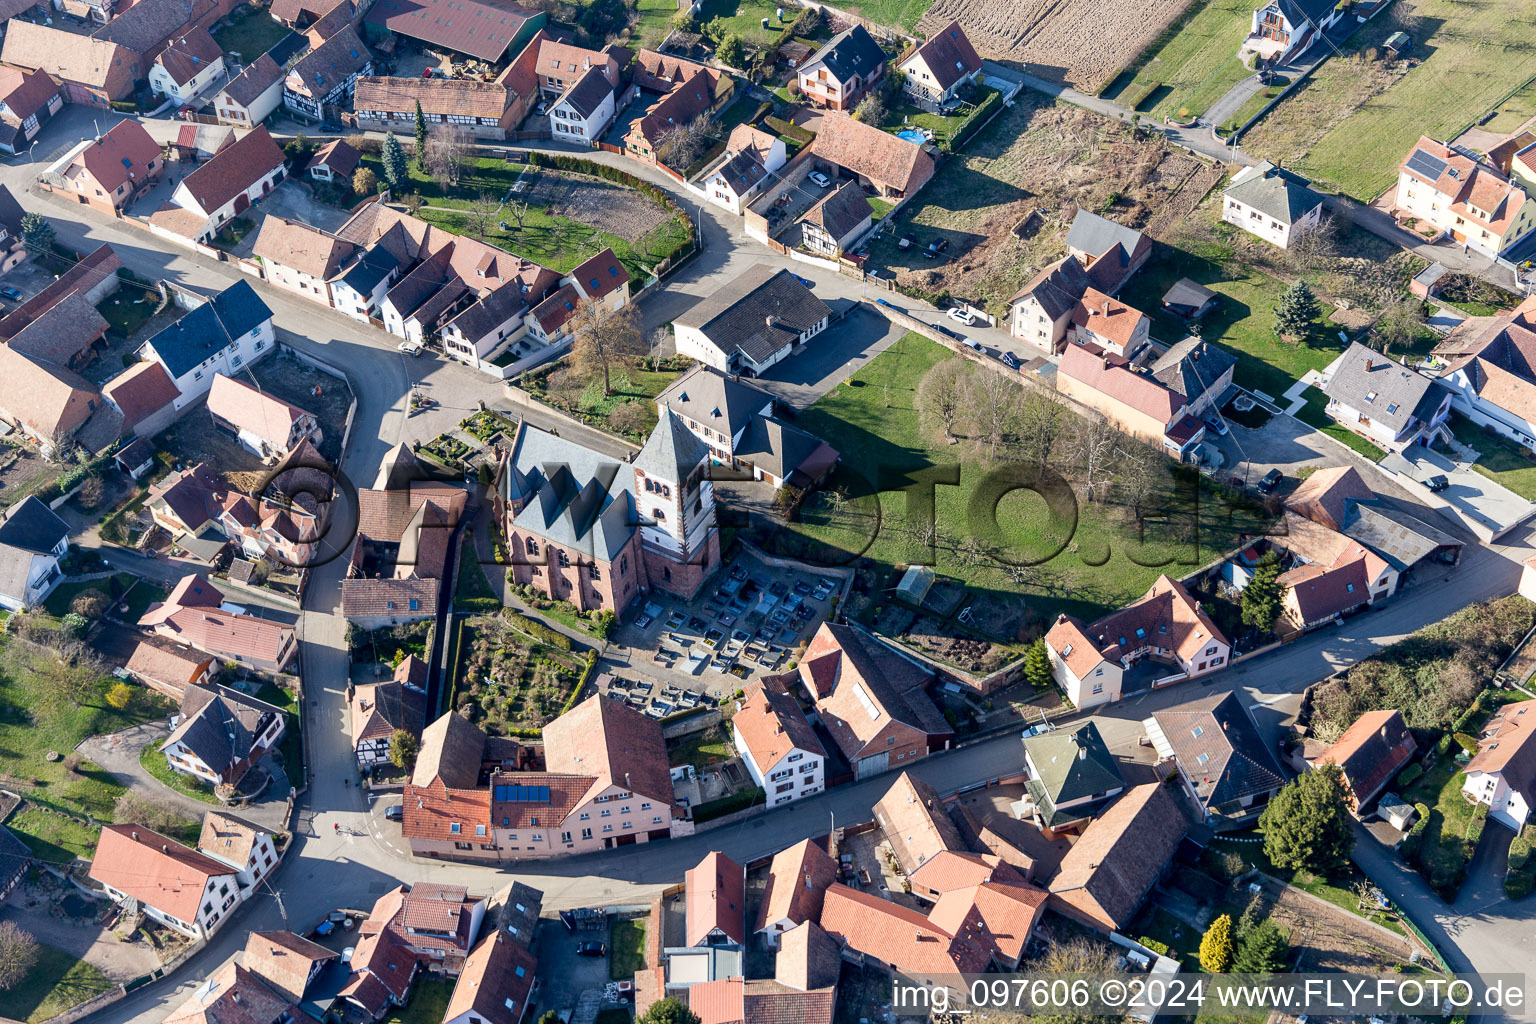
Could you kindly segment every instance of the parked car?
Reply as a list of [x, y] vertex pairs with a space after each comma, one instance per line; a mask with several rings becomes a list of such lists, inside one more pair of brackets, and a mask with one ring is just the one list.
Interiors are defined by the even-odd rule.
[[585, 941], [577, 944], [576, 950], [577, 956], [588, 957], [602, 957], [606, 955], [606, 946], [603, 942], [595, 941]]
[[1005, 351], [999, 356], [1000, 361], [1010, 368], [1017, 370], [1021, 368], [1021, 363], [1017, 356], [1011, 352]]
[[821, 188], [825, 189], [831, 187], [832, 183], [831, 179], [820, 171], [812, 170], [807, 176], [809, 180]]
[[876, 303], [891, 309], [899, 309], [894, 304], [883, 298], [876, 298]]
[[1279, 469], [1272, 469], [1257, 483], [1257, 490], [1262, 494], [1270, 494], [1275, 490], [1283, 479], [1283, 475]]
[[423, 343], [417, 340], [405, 340], [397, 345], [397, 350], [403, 353], [414, 357], [420, 355], [424, 348]]
[[12, 287], [4, 287], [0, 289], [0, 296], [13, 302], [19, 302], [23, 301], [23, 296], [18, 290]]
[[935, 328], [950, 338], [970, 344], [961, 333], [942, 324], [935, 324]]
[[962, 339], [964, 344], [978, 353], [985, 354], [985, 347], [978, 342], [972, 339]]
[[1205, 425], [1219, 436], [1226, 436], [1228, 433], [1228, 428], [1222, 419], [1216, 415], [1212, 415], [1205, 420]]
[[403, 821], [403, 805], [392, 805], [386, 809], [385, 814], [386, 819], [390, 821]]
[[973, 326], [976, 320], [975, 315], [968, 310], [958, 306], [954, 306], [947, 311], [947, 315], [952, 319], [967, 326]]
[[814, 288], [814, 282], [804, 277], [797, 275], [793, 275], [800, 284], [807, 288]]
[[1446, 489], [1449, 485], [1448, 477], [1442, 474], [1437, 474], [1425, 481], [1425, 486], [1432, 492], [1437, 493]]

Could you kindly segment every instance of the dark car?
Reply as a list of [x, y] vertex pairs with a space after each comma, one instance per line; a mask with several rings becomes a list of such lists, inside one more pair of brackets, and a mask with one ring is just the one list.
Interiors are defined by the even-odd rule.
[[386, 809], [385, 814], [386, 819], [390, 821], [403, 821], [403, 805], [392, 805]]
[[1432, 492], [1437, 493], [1446, 489], [1449, 485], [1448, 477], [1442, 474], [1438, 474], [1425, 481], [1425, 486]]
[[15, 302], [20, 302], [24, 299], [22, 295], [17, 289], [10, 287], [4, 287], [0, 289], [0, 296], [8, 300]]
[[944, 325], [934, 325], [935, 329], [947, 336], [955, 340], [965, 340], [965, 336], [959, 332]]
[[1272, 469], [1260, 480], [1257, 486], [1257, 490], [1262, 494], [1267, 494], [1272, 493], [1283, 479], [1283, 474], [1277, 469]]
[[585, 941], [577, 944], [576, 953], [578, 956], [589, 957], [604, 957], [606, 954], [606, 945], [598, 941]]
[[1000, 356], [1000, 361], [1012, 369], [1018, 370], [1021, 365], [1020, 361], [1016, 355], [1011, 352], [1004, 351]]

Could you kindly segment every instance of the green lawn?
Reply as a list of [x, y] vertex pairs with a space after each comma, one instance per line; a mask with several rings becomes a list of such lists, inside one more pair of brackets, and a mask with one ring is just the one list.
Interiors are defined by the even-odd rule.
[[424, 973], [417, 982], [409, 1002], [405, 1007], [393, 1009], [384, 1019], [383, 1024], [440, 1024], [444, 1017], [448, 1002], [454, 987], [454, 981], [433, 979]]
[[[764, 46], [774, 40], [783, 26], [788, 24], [798, 15], [798, 9], [792, 6], [785, 7], [785, 20], [780, 22], [775, 11], [782, 5], [772, 0], [705, 0], [696, 21], [702, 25], [719, 18], [746, 43], [755, 45]], [[762, 18], [768, 19], [769, 29], [765, 32], [761, 26]]]
[[[88, 590], [98, 590], [110, 597], [115, 599], [140, 579], [130, 573], [117, 573], [110, 577], [101, 579], [68, 581], [59, 584], [49, 595], [44, 604], [44, 608], [50, 615], [61, 617], [70, 611], [73, 600], [81, 593]], [[138, 616], [134, 616], [128, 621], [137, 621]]]
[[6, 991], [3, 1001], [6, 1016], [38, 1024], [111, 989], [113, 985], [98, 968], [52, 946], [39, 945], [37, 962], [17, 986]]
[[1349, 430], [1329, 417], [1326, 412], [1327, 396], [1316, 388], [1310, 387], [1303, 393], [1307, 404], [1297, 412], [1295, 417], [1340, 441], [1373, 462], [1379, 462], [1387, 454], [1368, 440]]
[[932, 0], [850, 0], [843, 6], [878, 24], [902, 29], [911, 32], [915, 30], [918, 22], [932, 5]]
[[1150, 47], [1128, 71], [1114, 81], [1104, 95], [1128, 106], [1137, 101], [1139, 110], [1159, 118], [1166, 114], [1184, 120], [1199, 115], [1250, 73], [1236, 55], [1250, 28], [1253, 4], [1247, 0], [1206, 0], [1193, 5], [1187, 14]]
[[[1318, 326], [1306, 340], [1295, 344], [1280, 340], [1273, 331], [1273, 310], [1287, 287], [1286, 283], [1228, 257], [1213, 244], [1208, 251], [1189, 251], [1159, 246], [1152, 259], [1133, 277], [1118, 297], [1153, 316], [1152, 336], [1168, 343], [1182, 339], [1188, 324], [1161, 311], [1161, 298], [1179, 278], [1188, 277], [1220, 294], [1220, 304], [1202, 319], [1204, 338], [1242, 355], [1235, 372], [1235, 382], [1277, 398], [1308, 370], [1324, 368], [1343, 351], [1337, 337]], [[1324, 318], [1333, 311], [1324, 305]]]
[[645, 947], [647, 920], [643, 918], [613, 919], [609, 931], [609, 961], [611, 979], [616, 981], [632, 979], [636, 971], [645, 968]]
[[461, 547], [456, 592], [457, 597], [466, 598], [496, 600], [496, 594], [486, 576], [485, 569], [481, 566], [473, 538], [466, 537]]
[[214, 794], [211, 787], [197, 778], [174, 770], [169, 764], [166, 755], [161, 751], [162, 741], [157, 741], [145, 747], [140, 756], [140, 765], [155, 779], [178, 793], [203, 802], [217, 805], [221, 803]]
[[669, 766], [674, 767], [693, 765], [701, 768], [708, 765], [726, 761], [737, 755], [734, 746], [720, 726], [715, 726], [687, 735], [678, 746], [669, 751]]
[[[129, 338], [150, 320], [158, 303], [158, 295], [130, 286], [125, 286], [105, 299], [95, 307], [108, 322], [112, 333], [124, 338]], [[146, 295], [153, 296], [152, 300], [145, 300]]]
[[1482, 127], [1486, 130], [1502, 134], [1513, 133], [1532, 118], [1536, 116], [1536, 79], [1534, 79], [1497, 106], [1495, 116]]
[[881, 220], [893, 209], [895, 204], [885, 200], [873, 197], [865, 197], [871, 208], [873, 219], [877, 221]]
[[251, 3], [232, 14], [228, 24], [212, 31], [212, 35], [226, 53], [238, 54], [247, 65], [289, 34], [290, 30], [272, 18], [265, 7]]
[[641, 48], [655, 49], [665, 38], [670, 30], [670, 21], [677, 9], [674, 0], [637, 0], [636, 7], [638, 18], [632, 43]]
[[1461, 416], [1452, 416], [1451, 426], [1458, 441], [1475, 449], [1481, 454], [1473, 466], [1474, 470], [1525, 498], [1536, 501], [1536, 462], [1525, 456], [1508, 440], [1486, 431]]
[[[830, 392], [799, 417], [797, 425], [823, 439], [842, 454], [842, 464], [830, 486], [845, 486], [851, 498], [839, 513], [817, 500], [792, 527], [770, 531], [764, 542], [796, 549], [824, 564], [845, 564], [860, 553], [886, 569], [927, 556], [924, 543], [905, 526], [906, 488], [917, 475], [952, 463], [960, 483], [935, 487], [936, 570], [966, 582], [980, 597], [988, 593], [1011, 602], [1023, 597], [1035, 617], [1047, 622], [1063, 611], [1093, 619], [1142, 595], [1161, 573], [1180, 575], [1232, 546], [1239, 531], [1261, 529], [1257, 520], [1202, 493], [1197, 497], [1186, 480], [1179, 494], [1163, 495], [1158, 504], [1167, 516], [1147, 520], [1144, 536], [1138, 536], [1127, 511], [1109, 503], [1079, 506], [1075, 526], [1053, 517], [1038, 494], [996, 486], [990, 469], [962, 447], [946, 446], [920, 424], [914, 405], [915, 389], [927, 370], [950, 355], [948, 350], [916, 334], [907, 334], [848, 381]], [[1000, 551], [1016, 561], [1042, 562], [1042, 569], [1016, 580], [989, 553]], [[986, 539], [980, 556], [965, 547], [970, 536]], [[869, 495], [871, 487], [881, 489], [878, 499]]]
[[[681, 372], [681, 366], [653, 371], [639, 367], [617, 369], [609, 375], [613, 393], [604, 396], [601, 378], [595, 378], [579, 390], [549, 390], [549, 380], [567, 364], [562, 362], [554, 371], [523, 378], [522, 386], [541, 401], [597, 427], [627, 436], [636, 441], [643, 441], [655, 425], [657, 416], [653, 400], [677, 379]], [[609, 420], [615, 410], [632, 403], [639, 403], [641, 407], [637, 427], [631, 430], [617, 430]]]
[[28, 847], [37, 859], [51, 863], [68, 865], [78, 858], [89, 860], [93, 855], [100, 830], [78, 820], [44, 808], [30, 807], [14, 815], [6, 824]]
[[1390, 11], [1360, 29], [1345, 47], [1345, 56], [1332, 58], [1258, 126], [1243, 143], [1255, 156], [1283, 159], [1285, 166], [1364, 202], [1375, 198], [1396, 180], [1397, 169], [1421, 134], [1448, 142], [1536, 73], [1536, 48], [1530, 44], [1536, 29], [1536, 9], [1527, 4], [1468, 5], [1457, 0], [1419, 0], [1412, 5], [1415, 66], [1402, 75], [1363, 60], [1364, 51], [1378, 46], [1395, 28]]
[[288, 711], [288, 719], [280, 748], [285, 764], [285, 769], [291, 781], [302, 779], [304, 772], [304, 764], [302, 740], [302, 720], [293, 694], [289, 691], [268, 683], [255, 693], [258, 699]]
[[1449, 891], [1453, 897], [1470, 854], [1465, 839], [1475, 809], [1462, 795], [1461, 790], [1466, 777], [1449, 752], [1430, 770], [1400, 793], [1409, 803], [1425, 803], [1431, 810], [1417, 859], [1419, 869], [1431, 886], [1444, 896]]

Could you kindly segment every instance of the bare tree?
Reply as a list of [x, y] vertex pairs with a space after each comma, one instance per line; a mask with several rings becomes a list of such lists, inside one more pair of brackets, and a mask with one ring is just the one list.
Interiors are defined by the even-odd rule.
[[488, 233], [495, 218], [499, 204], [488, 192], [482, 190], [463, 210], [464, 223], [468, 233], [483, 240]]
[[1064, 407], [1051, 396], [1037, 391], [1030, 391], [1020, 404], [1017, 429], [1023, 453], [1036, 467], [1043, 468], [1049, 464], [1052, 455], [1070, 423]]
[[657, 141], [657, 156], [662, 162], [678, 170], [684, 170], [693, 164], [706, 150], [712, 137], [713, 128], [707, 114], [701, 114], [689, 122], [675, 126], [667, 131]]
[[1072, 464], [1082, 472], [1085, 495], [1090, 502], [1098, 502], [1111, 480], [1111, 470], [1121, 436], [1115, 428], [1105, 421], [1097, 418], [1078, 418], [1068, 443], [1068, 456]]
[[440, 128], [433, 131], [428, 140], [426, 152], [426, 167], [429, 174], [436, 179], [455, 185], [459, 183], [464, 164], [469, 155], [469, 144], [464, 134], [456, 129]]
[[1391, 305], [1382, 313], [1367, 341], [1372, 347], [1384, 352], [1391, 346], [1405, 347], [1411, 344], [1423, 329], [1424, 319], [1424, 303], [1416, 297], [1407, 297]]
[[645, 354], [645, 342], [635, 307], [627, 305], [618, 310], [612, 310], [597, 302], [585, 300], [578, 304], [573, 317], [573, 332], [575, 336], [572, 351], [577, 371], [589, 377], [601, 372], [605, 397], [612, 394], [611, 372], [615, 364]]
[[1338, 256], [1338, 233], [1336, 220], [1331, 214], [1323, 214], [1316, 225], [1291, 232], [1286, 251], [1286, 258], [1293, 270], [1305, 272], [1319, 269]]
[[23, 930], [13, 921], [0, 922], [0, 991], [10, 990], [19, 984], [37, 962], [39, 947], [31, 934]]
[[970, 373], [970, 364], [963, 358], [956, 356], [932, 366], [919, 382], [916, 397], [919, 414], [941, 430], [946, 441], [953, 443], [955, 439], [955, 427], [966, 404], [965, 380]]
[[1017, 428], [1020, 404], [1020, 389], [1013, 381], [994, 371], [984, 369], [970, 375], [967, 380], [966, 395], [977, 423], [980, 439], [988, 444], [989, 457], [995, 459], [999, 448]]
[[512, 217], [517, 226], [517, 230], [520, 234], [524, 227], [525, 219], [529, 211], [529, 205], [527, 200], [508, 202], [503, 209]]
[[1130, 508], [1134, 517], [1140, 519], [1151, 506], [1163, 488], [1166, 469], [1163, 455], [1143, 445], [1137, 444], [1125, 452], [1125, 457], [1120, 460], [1116, 476], [1117, 485], [1124, 501]]

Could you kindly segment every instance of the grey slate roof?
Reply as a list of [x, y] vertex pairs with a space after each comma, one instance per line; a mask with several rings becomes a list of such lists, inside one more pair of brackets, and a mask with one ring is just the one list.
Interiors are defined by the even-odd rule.
[[1180, 279], [1171, 286], [1162, 298], [1162, 302], [1166, 305], [1188, 306], [1197, 310], [1216, 296], [1216, 292], [1186, 277]]
[[823, 66], [840, 82], [846, 82], [855, 75], [866, 79], [885, 62], [886, 56], [883, 50], [870, 34], [859, 24], [835, 36], [819, 49], [801, 69], [802, 73]]
[[502, 287], [469, 306], [451, 319], [448, 323], [462, 331], [465, 336], [473, 342], [489, 334], [514, 316], [527, 309], [528, 305], [519, 287]]
[[375, 245], [364, 250], [360, 258], [342, 277], [342, 282], [366, 297], [371, 294], [374, 288], [392, 272], [400, 267], [400, 259], [385, 246]]
[[1378, 553], [1401, 572], [1413, 566], [1441, 547], [1462, 547], [1462, 541], [1382, 500], [1364, 501], [1348, 500], [1349, 509], [1342, 531], [1346, 535]]
[[1081, 263], [1074, 257], [1069, 255], [1053, 267], [1047, 267], [1028, 283], [1009, 301], [1011, 305], [1031, 295], [1040, 303], [1048, 317], [1054, 321], [1071, 311], [1084, 294], [1089, 285], [1087, 274]]
[[1309, 22], [1318, 23], [1330, 14], [1337, 4], [1331, 0], [1276, 0], [1270, 6], [1277, 7], [1292, 26], [1298, 27]]
[[1243, 798], [1277, 790], [1286, 779], [1238, 694], [1230, 692], [1201, 699], [1152, 713], [1202, 804], [1214, 810]]
[[178, 378], [272, 317], [271, 311], [257, 295], [249, 283], [242, 280], [227, 288], [159, 332], [146, 343], [160, 356], [174, 379]]
[[1087, 810], [1081, 806], [1057, 813], [1056, 805], [1088, 797], [1107, 797], [1110, 792], [1124, 788], [1124, 779], [1094, 723], [1089, 721], [1076, 727], [1029, 737], [1023, 741], [1030, 762], [1035, 768], [1036, 776], [1028, 781], [1028, 789], [1049, 826], [1081, 818]]
[[227, 84], [223, 89], [234, 101], [242, 106], [248, 106], [276, 82], [280, 81], [283, 76], [282, 70], [269, 54], [264, 53], [252, 62], [234, 79]]
[[38, 554], [48, 554], [69, 535], [69, 527], [44, 502], [34, 496], [29, 496], [8, 510], [0, 521], [0, 543]]
[[731, 155], [713, 174], [720, 176], [738, 195], [743, 195], [755, 187], [769, 172], [751, 151], [742, 151]]
[[833, 238], [839, 240], [872, 218], [872, 210], [862, 188], [854, 181], [850, 180], [845, 182], [825, 197], [807, 213], [805, 219], [820, 226]]
[[648, 476], [679, 484], [686, 480], [693, 470], [709, 457], [709, 447], [667, 409], [663, 407], [659, 412], [658, 422], [642, 449], [633, 461], [634, 468]]
[[1152, 364], [1152, 374], [1161, 383], [1190, 402], [1195, 401], [1214, 385], [1225, 372], [1236, 365], [1238, 359], [1226, 350], [1197, 338], [1188, 338], [1173, 346]]
[[1356, 342], [1351, 345], [1339, 362], [1324, 391], [1329, 397], [1370, 416], [1372, 420], [1399, 431], [1405, 428], [1412, 417], [1425, 418], [1440, 401], [1440, 393], [1433, 381]]
[[1066, 239], [1069, 248], [1099, 257], [1117, 245], [1122, 249], [1127, 258], [1134, 254], [1143, 237], [1142, 233], [1087, 210], [1079, 209], [1074, 218]]
[[717, 369], [704, 364], [696, 364], [665, 389], [655, 400], [658, 407], [665, 406], [688, 418], [722, 434], [733, 436], [759, 414], [771, 406], [773, 398], [768, 392], [727, 375]]
[[372, 60], [372, 55], [362, 41], [350, 27], [344, 27], [329, 39], [313, 50], [290, 69], [290, 74], [297, 75], [312, 95], [322, 98], [363, 71]]
[[759, 263], [677, 318], [675, 324], [700, 329], [728, 358], [738, 352], [760, 363], [794, 342], [800, 334], [831, 314], [833, 310], [786, 270]]
[[513, 527], [536, 534], [562, 547], [602, 561], [612, 561], [633, 535], [638, 522], [632, 494], [633, 476], [628, 467], [576, 443], [524, 423], [519, 426], [500, 484], [507, 499], [527, 501], [514, 518]]
[[1308, 180], [1266, 161], [1238, 175], [1244, 179], [1228, 187], [1223, 194], [1240, 202], [1285, 225], [1291, 225], [1306, 215], [1323, 202], [1323, 197], [1310, 189]]
[[795, 471], [825, 444], [820, 438], [775, 419], [759, 416], [749, 425], [735, 454], [782, 480]]
[[211, 768], [222, 774], [228, 772], [237, 762], [250, 756], [253, 743], [270, 725], [274, 717], [286, 714], [281, 709], [223, 686], [189, 685], [181, 702], [182, 720], [166, 741], [167, 745], [179, 741]]
[[23, 210], [7, 186], [0, 184], [0, 226], [6, 230], [12, 238], [21, 238], [21, 223], [24, 216]]
[[556, 103], [565, 102], [585, 118], [590, 117], [599, 107], [607, 96], [612, 92], [612, 88], [601, 67], [594, 65], [585, 72]]

